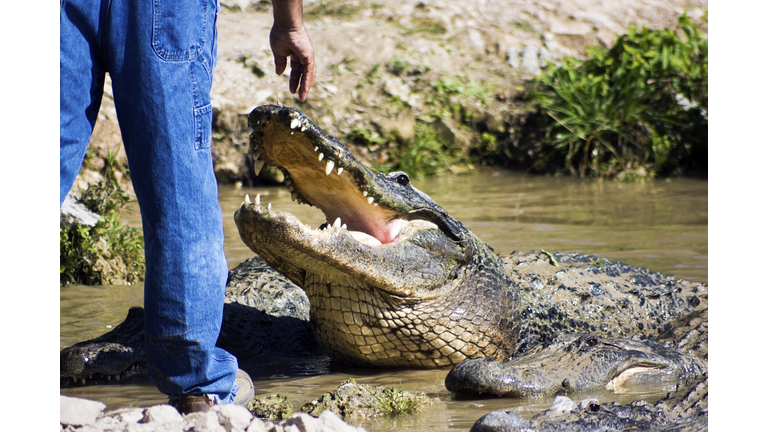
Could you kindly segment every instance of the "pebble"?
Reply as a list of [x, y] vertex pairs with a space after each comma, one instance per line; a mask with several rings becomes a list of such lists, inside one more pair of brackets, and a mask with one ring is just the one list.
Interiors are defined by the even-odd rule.
[[283, 421], [276, 423], [255, 418], [246, 408], [234, 405], [215, 406], [207, 413], [193, 413], [182, 416], [177, 410], [169, 405], [157, 405], [145, 408], [122, 408], [105, 412], [106, 405], [100, 402], [60, 395], [60, 430], [68, 432], [108, 432], [112, 431], [153, 432], [273, 432], [365, 432], [365, 429], [348, 424], [331, 411], [324, 411], [317, 419], [305, 413], [298, 413]]

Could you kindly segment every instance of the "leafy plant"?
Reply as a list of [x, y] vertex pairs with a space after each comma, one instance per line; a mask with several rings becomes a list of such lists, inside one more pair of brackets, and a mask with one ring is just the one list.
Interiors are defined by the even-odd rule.
[[74, 224], [68, 228], [60, 228], [60, 282], [62, 286], [72, 284], [104, 284], [133, 283], [144, 279], [145, 265], [143, 254], [143, 238], [139, 229], [120, 225], [119, 210], [129, 202], [129, 196], [120, 188], [115, 175], [116, 153], [110, 152], [105, 163], [105, 179], [89, 185], [77, 200], [104, 219], [91, 226]]
[[679, 167], [706, 170], [707, 144], [707, 125], [708, 45], [705, 33], [691, 18], [683, 14], [674, 29], [653, 30], [630, 27], [628, 33], [619, 37], [616, 44], [608, 51], [594, 47], [588, 50], [589, 58], [584, 61], [566, 57], [560, 65], [550, 64], [532, 86], [531, 96], [535, 108], [541, 112], [546, 144], [552, 151], [541, 156], [537, 162], [538, 168], [542, 168], [548, 158], [555, 156], [574, 176], [612, 177], [624, 171], [630, 173], [625, 179], [649, 177], [659, 172], [671, 172]]

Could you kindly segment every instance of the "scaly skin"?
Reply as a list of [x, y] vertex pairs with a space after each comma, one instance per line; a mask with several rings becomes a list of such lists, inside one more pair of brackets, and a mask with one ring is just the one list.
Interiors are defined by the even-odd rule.
[[[286, 184], [296, 201], [319, 206], [330, 222], [320, 230], [309, 229], [290, 214], [274, 211], [258, 203], [245, 203], [235, 215], [243, 240], [272, 266], [306, 291], [311, 303], [311, 322], [313, 331], [334, 360], [373, 366], [441, 367], [478, 355], [505, 361], [563, 332], [591, 333], [599, 337], [635, 337], [641, 340], [653, 340], [669, 329], [670, 322], [707, 306], [707, 287], [603, 259], [575, 254], [554, 254], [560, 265], [555, 267], [544, 253], [514, 253], [500, 260], [481, 240], [410, 184], [405, 173], [375, 174], [364, 168], [337, 140], [326, 136], [298, 111], [284, 107], [260, 107], [251, 115], [252, 151], [257, 160], [281, 167], [286, 175]], [[223, 331], [220, 340], [236, 347], [261, 327], [241, 319], [232, 331]], [[285, 336], [273, 349], [292, 342]], [[337, 218], [347, 227], [333, 226]], [[257, 279], [271, 272], [259, 270]], [[229, 326], [226, 311], [224, 327]]]
[[425, 195], [412, 187], [405, 173], [375, 174], [357, 161], [342, 144], [325, 135], [300, 112], [286, 107], [266, 106], [255, 109], [248, 120], [252, 129], [251, 150], [255, 158], [282, 169], [293, 198], [320, 207], [329, 222], [322, 231], [304, 225], [291, 214], [274, 211], [257, 203], [245, 203], [234, 215], [242, 240], [270, 265], [304, 289], [310, 300], [310, 322], [323, 348], [336, 360], [362, 365], [384, 367], [434, 368], [448, 366], [474, 356], [504, 359], [513, 355], [519, 329], [518, 297], [500, 260], [484, 243]]
[[[455, 366], [447, 376], [445, 382], [446, 388], [452, 392], [517, 397], [546, 396], [558, 393], [580, 392], [605, 388], [619, 392], [627, 381], [640, 380], [647, 382], [677, 381], [683, 379], [697, 379], [707, 374], [707, 361], [689, 352], [693, 346], [701, 346], [701, 338], [706, 340], [707, 310], [697, 312], [673, 324], [678, 331], [656, 342], [574, 333], [559, 333], [552, 341], [537, 346], [523, 354], [503, 363], [488, 359], [470, 359]], [[693, 342], [691, 335], [698, 335], [699, 342]]]
[[629, 431], [682, 432], [696, 432], [708, 430], [708, 376], [705, 375], [682, 386], [681, 390], [671, 393], [655, 404], [642, 401], [635, 401], [628, 405], [613, 403], [602, 405], [594, 398], [586, 398], [577, 403], [565, 396], [557, 396], [550, 408], [528, 420], [524, 419], [513, 410], [495, 410], [481, 417], [473, 426], [470, 432], [578, 432], [599, 431], [606, 432]]

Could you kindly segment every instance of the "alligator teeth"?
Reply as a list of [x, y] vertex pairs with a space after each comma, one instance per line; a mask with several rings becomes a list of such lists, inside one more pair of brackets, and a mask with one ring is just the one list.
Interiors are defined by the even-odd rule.
[[272, 205], [270, 202], [268, 205], [268, 210], [271, 211], [272, 209]]
[[245, 198], [245, 203], [247, 204], [251, 204], [251, 201], [248, 193], [247, 195], [246, 193]]
[[291, 122], [291, 126], [290, 124], [291, 129], [295, 129], [300, 126], [301, 122], [298, 119], [294, 118]]
[[262, 169], [265, 163], [264, 161], [255, 160], [254, 163], [254, 174], [258, 176]]
[[341, 221], [340, 217], [337, 217], [333, 224], [333, 227], [336, 228], [340, 228], [341, 226]]
[[367, 191], [363, 191], [363, 195], [365, 198], [368, 194], [368, 192]]
[[255, 204], [260, 207], [261, 203], [260, 202], [260, 194], [257, 194], [256, 200]]
[[335, 163], [331, 160], [329, 159], [326, 166], [326, 175], [330, 175], [331, 171], [332, 172], [335, 165]]
[[260, 150], [256, 150], [253, 154], [253, 156], [255, 160], [259, 160], [262, 155], [263, 154], [261, 150], [259, 149]]
[[345, 230], [347, 229], [347, 226], [348, 225], [344, 224], [340, 227]]
[[115, 379], [116, 381], [120, 381], [121, 376], [119, 375], [121, 374], [117, 374], [116, 376], [115, 374]]
[[338, 167], [337, 170], [337, 174], [340, 175], [341, 175], [344, 169], [343, 167]]
[[318, 146], [315, 146], [314, 149], [315, 152], [317, 152], [319, 148]]
[[301, 127], [301, 131], [303, 132], [306, 131], [307, 128], [307, 124], [305, 123], [303, 123]]
[[295, 201], [298, 195], [296, 192], [292, 192], [291, 195], [292, 202], [293, 201]]
[[318, 158], [319, 161], [322, 161], [324, 157], [324, 154], [321, 152], [320, 151]]
[[296, 189], [295, 188], [292, 184], [288, 184], [290, 185], [287, 185], [287, 189], [291, 192], [292, 192]]
[[107, 375], [106, 377], [108, 382], [109, 381], [111, 380], [111, 375]]
[[373, 197], [368, 197], [368, 203], [371, 204], [373, 203], [374, 199]]
[[85, 385], [86, 383], [86, 382], [85, 378], [82, 378], [81, 380], [81, 384]]

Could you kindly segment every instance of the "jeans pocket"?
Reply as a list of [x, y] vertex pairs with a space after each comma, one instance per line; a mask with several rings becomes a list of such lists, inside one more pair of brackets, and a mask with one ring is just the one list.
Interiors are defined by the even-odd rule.
[[204, 0], [153, 0], [153, 14], [152, 47], [158, 57], [166, 61], [188, 61], [196, 58], [201, 52], [205, 43], [205, 38], [207, 31], [208, 2]]
[[212, 139], [212, 104], [210, 103], [199, 108], [194, 109], [195, 144], [195, 150], [198, 150], [210, 148]]

